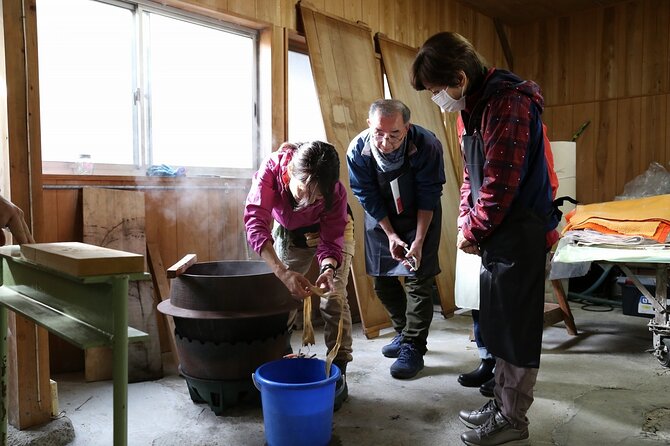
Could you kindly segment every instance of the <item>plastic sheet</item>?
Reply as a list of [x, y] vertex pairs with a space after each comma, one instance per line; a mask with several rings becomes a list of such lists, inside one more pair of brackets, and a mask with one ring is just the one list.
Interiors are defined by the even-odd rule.
[[624, 186], [624, 190], [622, 195], [615, 197], [615, 200], [623, 200], [651, 196], [655, 195], [670, 194], [670, 173], [662, 165], [657, 162], [652, 162], [646, 171], [633, 179]]

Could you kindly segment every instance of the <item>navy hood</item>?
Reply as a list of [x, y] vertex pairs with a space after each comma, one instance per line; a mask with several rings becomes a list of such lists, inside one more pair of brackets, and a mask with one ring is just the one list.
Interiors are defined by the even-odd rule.
[[531, 99], [541, 113], [544, 108], [544, 100], [539, 85], [532, 81], [522, 79], [514, 73], [504, 70], [492, 68], [487, 74], [481, 86], [475, 92], [469, 92], [466, 96], [466, 112], [469, 113], [481, 102], [487, 102], [489, 98], [493, 98], [497, 96], [502, 96], [509, 93], [510, 90], [515, 90], [531, 98]]

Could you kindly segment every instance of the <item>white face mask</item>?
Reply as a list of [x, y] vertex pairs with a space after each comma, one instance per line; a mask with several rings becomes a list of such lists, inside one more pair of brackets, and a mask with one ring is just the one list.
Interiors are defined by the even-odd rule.
[[463, 88], [463, 93], [460, 99], [457, 100], [449, 95], [446, 88], [431, 97], [431, 100], [443, 110], [441, 111], [452, 112], [464, 110], [465, 104], [464, 85]]

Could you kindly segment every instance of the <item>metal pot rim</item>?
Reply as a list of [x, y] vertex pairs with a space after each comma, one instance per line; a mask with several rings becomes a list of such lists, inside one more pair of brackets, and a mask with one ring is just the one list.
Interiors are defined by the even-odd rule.
[[277, 307], [264, 309], [256, 309], [252, 312], [199, 310], [188, 309], [175, 306], [168, 299], [159, 303], [157, 307], [160, 312], [175, 317], [179, 317], [191, 319], [234, 319], [251, 318], [275, 315], [286, 313], [298, 309], [300, 305], [296, 300]]

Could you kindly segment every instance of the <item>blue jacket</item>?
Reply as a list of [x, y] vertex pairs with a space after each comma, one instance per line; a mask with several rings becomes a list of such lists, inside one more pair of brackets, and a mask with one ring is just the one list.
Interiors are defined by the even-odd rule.
[[[419, 210], [435, 210], [439, 202], [445, 178], [443, 152], [442, 145], [433, 133], [417, 125], [411, 124], [406, 137], [408, 145], [409, 163], [415, 179], [415, 202]], [[357, 198], [366, 212], [378, 222], [388, 215], [384, 201], [380, 193], [377, 178], [376, 164], [371, 151], [371, 129], [366, 129], [354, 138], [347, 151], [347, 161], [351, 190]]]

